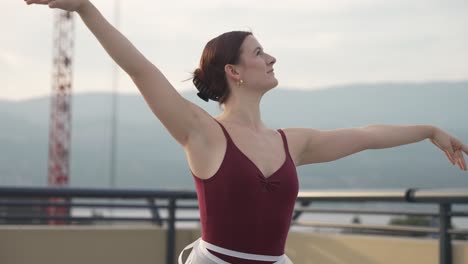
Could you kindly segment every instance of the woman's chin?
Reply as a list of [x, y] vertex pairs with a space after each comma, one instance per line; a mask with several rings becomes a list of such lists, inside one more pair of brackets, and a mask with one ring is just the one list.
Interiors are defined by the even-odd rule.
[[279, 83], [277, 79], [275, 77], [274, 80], [272, 88], [276, 87], [276, 85], [277, 87]]

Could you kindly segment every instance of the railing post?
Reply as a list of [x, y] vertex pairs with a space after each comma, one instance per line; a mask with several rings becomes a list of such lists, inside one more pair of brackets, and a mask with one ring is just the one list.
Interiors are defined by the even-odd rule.
[[169, 199], [168, 212], [168, 222], [167, 239], [167, 243], [166, 262], [168, 264], [174, 264], [175, 242], [175, 218], [176, 200], [175, 198], [171, 198]]
[[154, 198], [148, 198], [147, 200], [150, 207], [150, 210], [153, 222], [161, 227], [163, 223], [159, 214], [159, 210], [158, 209], [157, 204]]
[[451, 226], [451, 217], [449, 214], [451, 210], [451, 204], [439, 204], [440, 215], [439, 234], [440, 235], [439, 240], [439, 248], [440, 264], [452, 264], [452, 250], [451, 237], [449, 233], [448, 235], [448, 230]]

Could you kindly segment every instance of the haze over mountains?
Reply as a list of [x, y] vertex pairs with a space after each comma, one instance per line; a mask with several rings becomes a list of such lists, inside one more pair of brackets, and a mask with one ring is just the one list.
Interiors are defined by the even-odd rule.
[[[270, 128], [305, 127], [321, 129], [331, 129], [362, 126], [369, 124], [389, 124], [402, 125], [431, 124], [441, 128], [468, 144], [468, 105], [468, 81], [456, 82], [356, 84], [309, 91], [283, 89], [279, 87], [264, 96], [261, 107], [263, 119]], [[297, 168], [301, 189], [336, 189], [397, 188], [468, 187], [468, 173], [452, 165], [441, 151], [427, 139], [418, 143], [380, 150], [368, 150], [328, 163], [305, 165]], [[153, 188], [180, 188], [193, 190], [194, 186], [184, 151], [151, 112], [141, 95], [119, 95], [116, 182], [118, 187]], [[47, 186], [48, 127], [49, 123], [49, 97], [16, 102], [0, 101], [0, 185]], [[70, 187], [108, 187], [110, 182], [109, 169], [110, 159], [111, 95], [103, 93], [74, 95], [72, 103], [72, 142]], [[203, 108], [213, 116], [220, 114], [216, 102], [207, 103], [197, 98], [195, 91], [181, 95]]]

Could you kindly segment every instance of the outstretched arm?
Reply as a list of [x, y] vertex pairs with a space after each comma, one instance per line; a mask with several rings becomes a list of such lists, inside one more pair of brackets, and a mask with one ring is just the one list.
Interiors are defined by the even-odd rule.
[[430, 141], [445, 153], [447, 157], [453, 165], [457, 164], [461, 169], [467, 171], [467, 166], [463, 154], [464, 151], [468, 156], [468, 146], [465, 146], [461, 141], [450, 135], [438, 127], [425, 125], [402, 126], [388, 125], [370, 125], [366, 127], [372, 137], [370, 148], [375, 149], [387, 148], [417, 142], [426, 139], [430, 139]]
[[174, 88], [156, 66], [155, 66], [142, 55], [127, 38], [112, 26], [89, 0], [26, 0], [26, 4], [38, 4], [47, 5], [51, 8], [57, 8], [69, 11], [76, 11], [89, 29], [116, 63], [129, 75], [142, 94], [145, 100], [153, 112], [159, 119], [177, 141], [182, 145], [186, 145], [191, 135], [197, 131], [199, 125], [198, 118], [203, 115], [209, 115], [205, 111], [182, 97]]
[[394, 125], [380, 125], [369, 125], [362, 127], [337, 129], [333, 130], [322, 130], [306, 128], [290, 128], [284, 129], [291, 137], [298, 147], [298, 151], [297, 166], [308, 164], [333, 161], [367, 149], [376, 149], [389, 148], [401, 145], [413, 143], [426, 139], [428, 139], [445, 153], [447, 157], [453, 164], [457, 163], [461, 169], [466, 171], [467, 167], [462, 152], [468, 153], [468, 147], [458, 140], [437, 127], [425, 125], [402, 126]]

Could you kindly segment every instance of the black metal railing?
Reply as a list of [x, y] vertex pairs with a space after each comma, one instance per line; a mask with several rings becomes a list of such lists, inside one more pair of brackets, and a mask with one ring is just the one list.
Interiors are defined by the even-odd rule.
[[[332, 228], [344, 230], [359, 230], [363, 232], [377, 234], [430, 234], [438, 236], [440, 251], [440, 264], [452, 264], [452, 236], [468, 236], [468, 229], [453, 229], [451, 223], [452, 217], [468, 217], [468, 211], [452, 211], [452, 205], [457, 204], [468, 205], [468, 189], [406, 189], [392, 190], [384, 189], [382, 190], [346, 190], [308, 191], [299, 193], [292, 221], [293, 226]], [[176, 217], [176, 210], [198, 210], [196, 191], [116, 189], [60, 188], [6, 187], [0, 187], [0, 224], [50, 224], [52, 220], [64, 224], [93, 224], [103, 222], [148, 222], [167, 229], [166, 245], [167, 255], [166, 263], [174, 263], [175, 257], [175, 228], [176, 222], [198, 222], [200, 217]], [[386, 226], [355, 224], [341, 224], [313, 222], [298, 219], [303, 215], [308, 213], [334, 213], [427, 216], [438, 219], [438, 227], [392, 226]], [[399, 210], [367, 210], [348, 208], [344, 209], [330, 208], [315, 208], [311, 206], [321, 202], [346, 203], [351, 202], [355, 203], [370, 202], [427, 204], [438, 205], [438, 211], [428, 212], [419, 212]], [[145, 210], [150, 212], [150, 216], [125, 217], [116, 215], [98, 215], [80, 216], [73, 213], [71, 209], [92, 208]], [[50, 208], [66, 208], [67, 214], [50, 214]], [[165, 211], [166, 217], [160, 216]], [[184, 203], [189, 200], [191, 204]]]

